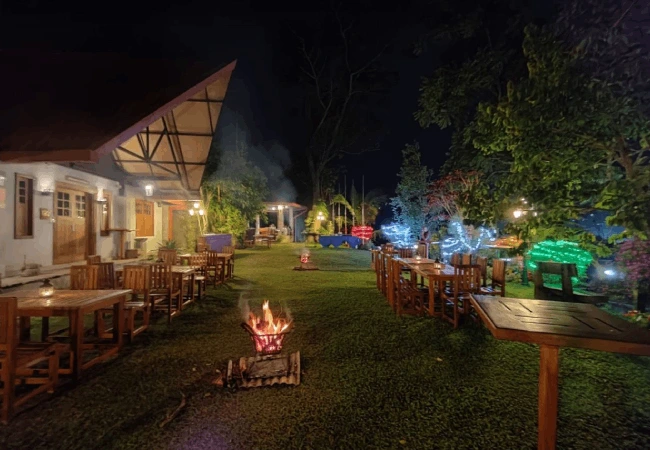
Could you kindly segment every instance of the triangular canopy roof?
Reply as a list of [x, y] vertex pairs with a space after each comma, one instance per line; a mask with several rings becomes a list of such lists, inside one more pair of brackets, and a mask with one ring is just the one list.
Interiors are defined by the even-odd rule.
[[196, 191], [199, 187], [212, 138], [235, 62], [220, 67], [208, 66], [194, 62], [135, 58], [120, 54], [47, 53], [16, 51], [0, 51], [0, 65], [5, 83], [0, 94], [0, 160], [16, 162], [97, 162], [103, 154], [112, 153], [116, 164], [127, 173], [155, 186], [158, 191]]

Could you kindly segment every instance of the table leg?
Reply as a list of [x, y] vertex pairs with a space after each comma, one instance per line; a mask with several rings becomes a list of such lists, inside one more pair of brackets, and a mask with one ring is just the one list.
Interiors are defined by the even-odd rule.
[[547, 345], [540, 345], [540, 365], [538, 403], [538, 450], [554, 450], [556, 445], [558, 402], [558, 369], [559, 363], [558, 359], [559, 349], [557, 346]]
[[123, 340], [123, 335], [125, 323], [125, 314], [124, 310], [125, 296], [121, 296], [118, 300], [113, 306], [113, 340], [116, 344], [119, 350], [121, 349]]
[[434, 304], [435, 298], [435, 281], [432, 277], [428, 277], [429, 297], [429, 315], [432, 317], [436, 316], [435, 315], [435, 302]]
[[82, 372], [83, 360], [83, 337], [84, 333], [83, 324], [83, 313], [81, 309], [71, 312], [69, 317], [70, 323], [70, 332], [71, 350], [74, 356], [73, 361], [72, 374], [74, 379], [78, 380]]

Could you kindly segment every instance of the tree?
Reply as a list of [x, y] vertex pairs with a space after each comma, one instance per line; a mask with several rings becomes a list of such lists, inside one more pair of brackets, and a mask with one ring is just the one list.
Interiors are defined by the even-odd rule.
[[411, 239], [417, 240], [423, 227], [428, 226], [431, 219], [428, 197], [428, 189], [432, 173], [426, 166], [422, 165], [419, 145], [416, 141], [414, 144], [408, 144], [402, 152], [403, 160], [401, 168], [398, 174], [399, 180], [396, 190], [397, 195], [390, 200], [394, 214], [399, 224], [410, 229]]
[[205, 220], [203, 221], [202, 232], [230, 233], [234, 236], [241, 236], [258, 214], [263, 214], [265, 210], [264, 200], [268, 193], [267, 180], [261, 169], [249, 161], [246, 149], [242, 146], [229, 151], [219, 152], [218, 170], [201, 186], [202, 201], [205, 209]]
[[324, 198], [324, 189], [332, 164], [346, 153], [357, 153], [377, 149], [377, 134], [381, 129], [376, 114], [377, 104], [386, 92], [388, 84], [387, 73], [381, 68], [380, 59], [388, 44], [379, 45], [362, 38], [365, 34], [352, 25], [352, 20], [344, 18], [337, 12], [330, 19], [320, 20], [320, 28], [312, 29], [310, 39], [299, 37], [299, 48], [303, 62], [301, 66], [301, 83], [304, 88], [303, 105], [303, 115], [305, 126], [305, 151], [307, 167], [311, 180], [313, 203]]
[[[380, 210], [381, 206], [386, 203], [387, 197], [380, 189], [373, 189], [366, 193], [364, 198], [361, 198], [356, 207], [356, 218], [359, 225], [374, 225], [375, 222]], [[365, 223], [361, 223], [362, 216]]]

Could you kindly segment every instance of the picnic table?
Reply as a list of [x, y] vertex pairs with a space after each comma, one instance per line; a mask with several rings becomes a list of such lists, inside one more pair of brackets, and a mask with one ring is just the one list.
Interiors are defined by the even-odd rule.
[[[37, 293], [17, 293], [17, 313], [20, 318], [21, 340], [30, 340], [30, 317], [38, 317], [47, 318], [55, 316], [69, 317], [69, 326], [70, 348], [73, 355], [72, 372], [73, 378], [78, 378], [85, 369], [118, 353], [122, 345], [122, 338], [125, 323], [124, 312], [125, 298], [132, 290], [56, 290], [52, 296], [47, 298], [39, 297]], [[92, 343], [85, 342], [83, 315], [113, 307], [113, 335], [111, 341], [102, 340]], [[84, 352], [92, 349], [101, 349], [100, 355], [84, 363]], [[47, 339], [48, 329], [44, 326], [42, 340]]]
[[611, 352], [650, 356], [650, 332], [617, 317], [613, 316], [590, 304], [472, 295], [471, 300], [472, 305], [494, 337], [499, 339], [540, 344], [540, 364], [538, 410], [538, 450], [556, 449], [558, 394], [558, 356], [560, 347], [574, 347]]

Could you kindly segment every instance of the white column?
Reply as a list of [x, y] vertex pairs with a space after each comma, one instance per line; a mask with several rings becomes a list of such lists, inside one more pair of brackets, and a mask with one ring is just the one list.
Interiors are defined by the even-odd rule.
[[289, 227], [291, 228], [291, 232], [290, 236], [291, 242], [294, 242], [295, 240], [294, 218], [294, 212], [293, 207], [289, 207], [288, 210], [288, 215]]
[[258, 235], [260, 234], [260, 214], [256, 215], [255, 230], [255, 234]]
[[277, 228], [279, 233], [281, 233], [281, 231], [284, 226], [284, 209], [282, 209], [278, 208], [277, 213]]

